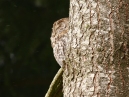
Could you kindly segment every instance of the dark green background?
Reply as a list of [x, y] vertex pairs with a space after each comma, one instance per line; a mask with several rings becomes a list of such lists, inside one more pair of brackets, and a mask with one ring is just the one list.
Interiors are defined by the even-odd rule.
[[0, 0], [0, 97], [44, 97], [45, 93], [46, 93], [51, 82], [54, 76], [60, 67], [59, 66], [54, 59], [50, 41], [50, 38], [52, 29], [51, 29], [54, 22], [55, 21], [61, 18], [68, 17], [69, 5], [69, 0]]

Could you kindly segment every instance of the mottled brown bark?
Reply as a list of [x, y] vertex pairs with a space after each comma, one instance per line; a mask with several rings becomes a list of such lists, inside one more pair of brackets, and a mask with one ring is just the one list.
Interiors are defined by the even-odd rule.
[[66, 57], [65, 64], [63, 68], [64, 69], [63, 78], [63, 87], [64, 97], [129, 97], [129, 0], [70, 0], [69, 27], [70, 29], [68, 33], [68, 39], [67, 44]]

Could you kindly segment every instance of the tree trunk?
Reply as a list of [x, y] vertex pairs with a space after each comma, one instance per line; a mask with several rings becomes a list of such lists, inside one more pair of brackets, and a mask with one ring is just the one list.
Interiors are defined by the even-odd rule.
[[64, 69], [63, 78], [63, 89], [64, 97], [129, 97], [129, 0], [70, 0], [69, 27], [67, 47], [66, 54], [66, 59], [64, 62], [65, 64], [63, 68]]

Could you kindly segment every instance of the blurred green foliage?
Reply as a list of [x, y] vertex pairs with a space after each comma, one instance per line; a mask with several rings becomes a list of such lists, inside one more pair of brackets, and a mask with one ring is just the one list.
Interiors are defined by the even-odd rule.
[[44, 97], [45, 94], [47, 90], [52, 79], [56, 73], [59, 68], [59, 67], [54, 58], [50, 42], [51, 30], [53, 22], [59, 19], [64, 17], [68, 17], [69, 4], [69, 0], [0, 0], [0, 97]]

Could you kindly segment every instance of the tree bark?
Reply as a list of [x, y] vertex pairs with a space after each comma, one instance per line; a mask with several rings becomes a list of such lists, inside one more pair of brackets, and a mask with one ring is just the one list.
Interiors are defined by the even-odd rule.
[[64, 62], [65, 64], [63, 68], [64, 69], [63, 78], [63, 89], [64, 97], [129, 97], [129, 41], [129, 0], [70, 0], [69, 26], [68, 39], [66, 52], [66, 59]]

